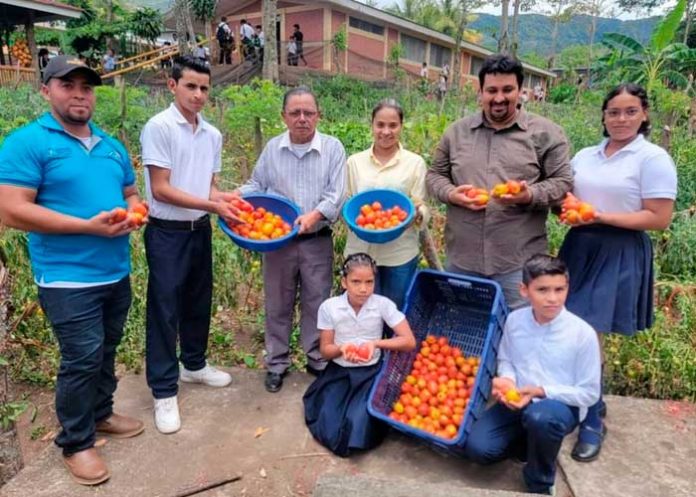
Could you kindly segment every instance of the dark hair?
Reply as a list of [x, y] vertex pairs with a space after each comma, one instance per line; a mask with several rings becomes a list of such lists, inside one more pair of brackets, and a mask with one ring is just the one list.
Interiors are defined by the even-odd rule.
[[285, 111], [288, 102], [291, 97], [306, 94], [311, 95], [314, 101], [318, 111], [319, 109], [319, 104], [316, 96], [309, 87], [303, 85], [291, 89], [286, 92], [283, 98], [282, 110]]
[[[624, 83], [617, 86], [610, 91], [605, 98], [602, 105], [602, 116], [603, 136], [607, 137], [609, 136], [604, 121], [604, 112], [607, 108], [610, 101], [614, 98], [622, 93], [626, 93], [636, 97], [640, 100], [642, 109], [647, 112], [649, 105], [649, 100], [648, 95], [645, 89], [639, 85], [632, 83]], [[651, 129], [651, 124], [649, 118], [642, 122], [638, 132], [638, 133], [648, 137]]]
[[38, 53], [38, 55], [39, 57], [45, 55], [49, 55], [49, 52], [47, 48], [41, 48]]
[[245, 24], [247, 23], [246, 19], [241, 19], [240, 22], [240, 24]]
[[226, 16], [222, 16], [221, 18], [221, 22], [226, 22], [227, 20]]
[[262, 30], [262, 26], [260, 25], [256, 25], [255, 28], [258, 29]]
[[184, 70], [191, 70], [198, 73], [211, 75], [210, 68], [203, 63], [201, 60], [190, 55], [178, 57], [174, 58], [171, 74], [171, 78], [178, 82], [182, 75]]
[[369, 267], [376, 276], [377, 272], [377, 265], [374, 259], [366, 253], [359, 252], [349, 255], [345, 260], [342, 266], [340, 273], [342, 277], [347, 277], [352, 270], [357, 267]]
[[298, 29], [298, 30], [300, 29], [300, 25], [298, 24], [294, 24], [293, 27]]
[[524, 264], [522, 270], [522, 282], [527, 285], [537, 278], [547, 275], [564, 275], [568, 279], [568, 271], [566, 265], [561, 259], [545, 254], [535, 254], [528, 259]]
[[396, 111], [399, 117], [400, 123], [403, 123], [404, 115], [403, 109], [400, 105], [395, 99], [391, 98], [381, 100], [373, 109], [372, 112], [372, 121], [374, 121], [376, 115], [379, 111], [383, 109], [388, 108], [392, 109]]
[[483, 90], [485, 77], [488, 74], [514, 74], [517, 80], [518, 86], [521, 89], [523, 85], [524, 75], [522, 63], [518, 60], [506, 54], [495, 54], [487, 57], [484, 61], [478, 75], [480, 86]]

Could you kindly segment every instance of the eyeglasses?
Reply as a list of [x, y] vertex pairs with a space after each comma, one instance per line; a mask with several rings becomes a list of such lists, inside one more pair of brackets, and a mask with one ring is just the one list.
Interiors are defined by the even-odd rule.
[[635, 108], [629, 108], [624, 110], [618, 109], [605, 109], [604, 113], [607, 119], [619, 119], [623, 114], [627, 119], [631, 119], [637, 117], [640, 113], [642, 109], [633, 107]]
[[318, 115], [318, 111], [296, 110], [292, 110], [294, 111], [286, 112], [286, 113], [290, 118], [297, 119], [303, 114], [305, 118], [310, 119], [314, 118]]

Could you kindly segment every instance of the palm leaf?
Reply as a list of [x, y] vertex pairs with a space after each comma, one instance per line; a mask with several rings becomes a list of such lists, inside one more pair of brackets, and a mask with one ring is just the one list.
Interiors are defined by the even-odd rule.
[[665, 72], [664, 76], [673, 86], [677, 88], [682, 89], [686, 88], [689, 84], [689, 79], [685, 75], [680, 72], [674, 70], [670, 70]]
[[656, 28], [652, 35], [650, 45], [651, 49], [657, 52], [662, 50], [673, 40], [685, 11], [686, 4], [686, 0], [678, 0], [677, 4], [673, 10], [667, 14], [660, 24]]
[[612, 49], [627, 50], [637, 55], [642, 55], [646, 52], [646, 48], [638, 41], [631, 37], [617, 33], [607, 33], [602, 39], [602, 44]]

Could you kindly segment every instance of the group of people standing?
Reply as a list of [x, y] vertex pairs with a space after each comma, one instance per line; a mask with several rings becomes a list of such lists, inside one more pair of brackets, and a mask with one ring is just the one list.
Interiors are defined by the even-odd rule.
[[[240, 28], [241, 54], [242, 60], [254, 60], [263, 61], [265, 44], [265, 34], [261, 25], [251, 26], [246, 19], [240, 19]], [[227, 21], [227, 17], [223, 16], [220, 21], [216, 30], [215, 37], [218, 43], [219, 53], [218, 64], [223, 65], [223, 64], [232, 65], [232, 54], [235, 49], [235, 41], [233, 32]]]
[[[505, 328], [493, 394], [500, 402], [477, 422], [466, 450], [473, 460], [490, 463], [526, 447], [525, 483], [532, 492], [551, 493], [555, 474], [555, 461], [563, 437], [581, 425], [573, 456], [582, 462], [597, 458], [604, 435], [598, 333], [615, 332], [631, 335], [652, 325], [652, 251], [646, 231], [669, 226], [677, 185], [674, 163], [665, 151], [644, 139], [649, 132], [648, 99], [643, 88], [627, 83], [609, 92], [601, 108], [605, 140], [570, 159], [568, 142], [561, 127], [519, 106], [524, 70], [518, 61], [504, 54], [487, 57], [479, 74], [481, 111], [452, 123], [437, 146], [431, 166], [400, 143], [405, 111], [393, 99], [378, 103], [371, 114], [372, 146], [347, 158], [341, 141], [316, 130], [322, 113], [315, 95], [306, 87], [290, 89], [283, 98], [281, 115], [288, 130], [267, 142], [247, 183], [233, 192], [216, 186], [221, 167], [222, 134], [200, 115], [210, 91], [210, 69], [191, 56], [176, 60], [168, 84], [174, 103], [149, 121], [140, 135], [150, 217], [144, 235], [149, 272], [146, 326], [146, 379], [154, 397], [155, 427], [164, 434], [179, 430], [178, 380], [224, 388], [232, 376], [206, 363], [212, 292], [211, 213], [232, 223], [241, 222], [229, 201], [249, 192], [275, 193], [300, 206], [299, 233], [286, 247], [263, 255], [266, 366], [265, 389], [278, 393], [290, 366], [290, 336], [298, 297], [300, 316], [300, 343], [307, 358], [307, 372], [318, 377], [304, 396], [306, 423], [316, 439], [340, 456], [375, 446], [386, 430], [366, 413], [367, 394], [381, 362], [380, 350], [407, 351], [417, 345], [403, 311], [405, 291], [419, 260], [418, 228], [429, 220], [428, 194], [447, 208], [445, 235], [448, 271], [497, 280], [512, 312]], [[99, 76], [75, 58], [61, 55], [47, 64], [41, 90], [52, 110], [8, 137], [0, 150], [0, 216], [6, 225], [29, 231], [29, 251], [42, 306], [58, 340], [62, 357], [56, 389], [56, 411], [63, 430], [56, 440], [71, 476], [82, 484], [98, 484], [110, 474], [94, 445], [96, 431], [123, 439], [143, 432], [143, 422], [113, 412], [115, 350], [121, 338], [130, 300], [128, 235], [138, 228], [127, 221], [112, 222], [114, 209], [140, 203], [131, 163], [123, 146], [90, 122]], [[349, 233], [340, 277], [345, 294], [330, 299], [334, 268], [332, 228], [344, 199], [367, 188], [395, 188], [407, 194], [416, 205], [417, 218], [401, 237], [384, 245], [367, 244]], [[569, 190], [596, 206], [598, 217], [570, 230], [557, 259], [546, 255], [546, 218]], [[511, 179], [521, 182], [521, 190], [479, 206], [466, 192]], [[500, 393], [512, 385], [520, 389], [521, 401], [511, 403]], [[359, 342], [369, 349], [365, 360], [347, 346]]]

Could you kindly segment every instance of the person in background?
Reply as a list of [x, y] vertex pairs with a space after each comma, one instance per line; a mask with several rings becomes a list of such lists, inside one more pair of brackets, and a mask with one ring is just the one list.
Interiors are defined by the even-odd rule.
[[227, 18], [223, 16], [217, 28], [216, 34], [216, 38], [218, 42], [219, 50], [219, 55], [218, 64], [221, 65], [225, 64], [230, 65], [232, 64], [232, 60], [231, 56], [234, 43], [234, 37], [231, 29], [227, 22]]
[[287, 46], [287, 53], [288, 51], [287, 57], [288, 65], [293, 66], [298, 66], [297, 46], [292, 36], [290, 36]]
[[258, 60], [262, 63], [263, 62], [265, 42], [265, 35], [261, 25], [256, 25], [255, 28], [256, 33], [255, 34], [255, 40], [256, 52]]
[[41, 48], [38, 53], [38, 67], [42, 77], [43, 75], [44, 70], [50, 59], [49, 54], [49, 52], [47, 48]]
[[[600, 144], [580, 150], [571, 161], [574, 177], [573, 195], [595, 207], [596, 215], [593, 219], [571, 228], [558, 254], [568, 265], [570, 276], [570, 293], [567, 305], [569, 310], [586, 320], [601, 337], [607, 332], [630, 336], [653, 325], [653, 250], [651, 240], [646, 231], [667, 229], [671, 222], [677, 191], [677, 174], [673, 160], [664, 149], [646, 140], [650, 130], [648, 111], [649, 99], [645, 89], [632, 83], [618, 85], [608, 93], [602, 105], [602, 119], [604, 139]], [[587, 417], [580, 426], [578, 440], [570, 454], [576, 461], [588, 462], [598, 458], [606, 429], [602, 419], [606, 414], [606, 405], [601, 398], [590, 409]]]
[[296, 47], [296, 54], [298, 61], [302, 60], [306, 67], [308, 64], [304, 57], [304, 36], [301, 30], [299, 24], [294, 24], [293, 29], [294, 27], [294, 31], [290, 37], [295, 41]]
[[113, 49], [109, 48], [103, 58], [103, 68], [105, 73], [109, 73], [114, 71], [116, 69], [116, 65], [117, 59], [113, 50]]
[[253, 55], [254, 50], [253, 45], [254, 28], [248, 23], [246, 19], [241, 19], [240, 24], [240, 38], [242, 45], [242, 51], [243, 59], [246, 60], [250, 59]]

